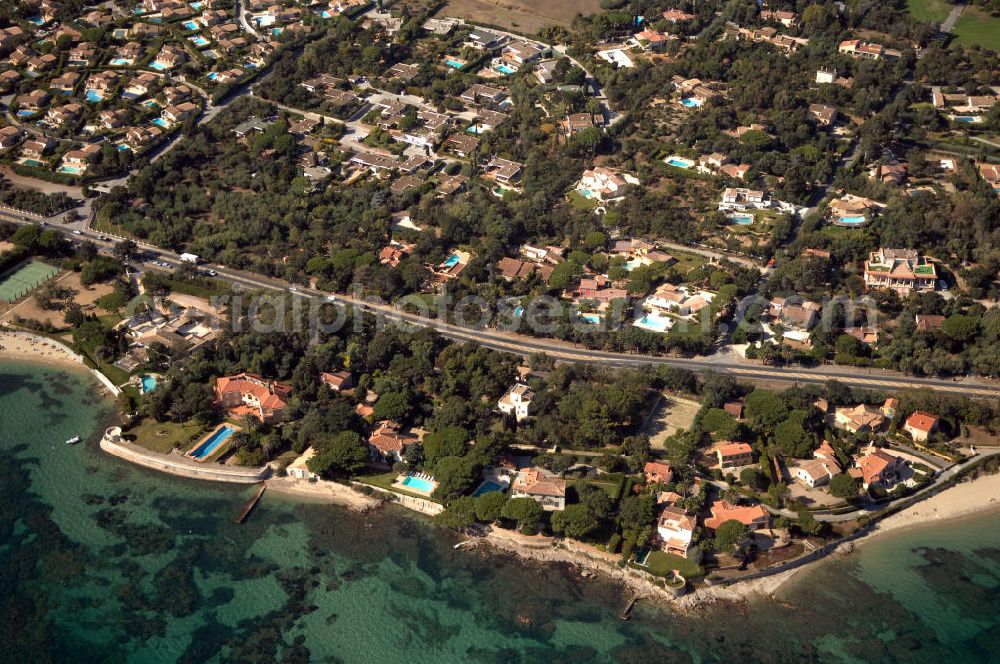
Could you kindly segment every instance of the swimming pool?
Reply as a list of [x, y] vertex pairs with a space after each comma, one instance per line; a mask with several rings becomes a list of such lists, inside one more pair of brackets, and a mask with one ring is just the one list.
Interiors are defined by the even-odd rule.
[[142, 103], [142, 105], [150, 109], [154, 108], [158, 106], [158, 103], [154, 100], [148, 100]]
[[45, 20], [40, 16], [34, 16], [27, 18], [29, 22], [37, 26], [41, 26], [45, 24]]
[[332, 17], [331, 13], [327, 10], [322, 10], [317, 13], [322, 17], [320, 18], [328, 19]]
[[515, 69], [507, 65], [501, 64], [497, 64], [494, 68], [499, 72], [503, 74], [508, 75], [515, 73]]
[[35, 115], [37, 111], [22, 109], [17, 112], [17, 117], [29, 117]]
[[683, 106], [691, 108], [701, 106], [703, 102], [699, 100], [692, 98], [683, 98], [680, 102]]
[[729, 215], [728, 214], [728, 219], [734, 224], [742, 226], [748, 226], [753, 224], [754, 220], [754, 216], [750, 214], [738, 213], [734, 213]]
[[201, 2], [193, 2], [189, 4], [193, 9], [198, 10], [200, 11], [202, 7], [203, 6]]
[[973, 116], [954, 116], [954, 120], [958, 122], [965, 123], [976, 123], [981, 121], [979, 117]]
[[152, 123], [162, 128], [170, 128], [170, 123], [162, 117], [159, 117], [152, 120]]
[[168, 69], [167, 65], [157, 60], [150, 63], [149, 67], [160, 71], [164, 71]]
[[236, 430], [228, 425], [223, 425], [188, 453], [189, 456], [199, 460], [203, 460], [215, 452]]
[[140, 385], [142, 394], [147, 394], [151, 392], [155, 389], [157, 385], [157, 381], [155, 376], [143, 375], [141, 379]]
[[271, 32], [270, 30], [272, 36], [276, 36], [280, 35], [283, 31], [283, 28], [279, 27], [271, 28]]
[[584, 197], [589, 199], [594, 197], [593, 192], [589, 188], [581, 187], [575, 190]]
[[591, 313], [586, 313], [584, 314], [580, 314], [580, 318], [586, 322], [590, 324], [601, 324], [601, 316], [597, 314]]
[[195, 36], [188, 38], [192, 43], [199, 48], [207, 46], [211, 43], [209, 40], [201, 36]]
[[492, 481], [484, 481], [476, 490], [472, 495], [472, 497], [477, 497], [486, 493], [503, 491], [505, 487]]
[[131, 150], [130, 146], [127, 145], [123, 143], [121, 144], [116, 145], [116, 149], [119, 151], [127, 151]]
[[45, 164], [39, 161], [34, 159], [27, 158], [21, 160], [20, 163], [27, 166], [35, 168], [41, 167]]
[[464, 67], [466, 63], [450, 59], [446, 59], [445, 64], [450, 67], [457, 69]]
[[132, 60], [127, 58], [116, 58], [111, 60], [109, 64], [113, 66], [126, 66], [132, 64]]
[[187, 20], [189, 21], [184, 21], [181, 25], [187, 30], [192, 31], [197, 30], [199, 27], [197, 23], [191, 20]]
[[460, 261], [460, 257], [456, 254], [451, 254], [441, 265], [446, 268], [450, 268], [456, 266]]
[[514, 309], [513, 314], [515, 317], [519, 317], [523, 315], [524, 311], [524, 310], [523, 306], [519, 305]]
[[673, 320], [668, 318], [658, 316], [649, 314], [646, 314], [641, 318], [633, 322], [633, 326], [660, 333], [669, 331], [673, 324]]
[[432, 493], [436, 487], [435, 483], [422, 478], [420, 478], [413, 476], [407, 476], [401, 483], [402, 485], [423, 493]]
[[478, 135], [484, 133], [486, 130], [480, 125], [473, 125], [469, 127], [465, 130], [469, 133]]
[[68, 166], [63, 164], [58, 170], [63, 173], [75, 175], [80, 175], [83, 171], [78, 167]]
[[209, 72], [211, 73], [207, 74], [207, 78], [214, 81], [218, 78], [218, 72]]
[[625, 263], [622, 267], [627, 271], [630, 272], [643, 265], [643, 262], [638, 258], [632, 258]]
[[842, 216], [837, 219], [837, 223], [840, 225], [849, 226], [857, 226], [862, 225], [867, 222], [866, 217], [862, 216]]
[[99, 91], [91, 89], [87, 89], [85, 95], [85, 97], [88, 102], [96, 103], [103, 100], [103, 95]]
[[677, 158], [672, 157], [666, 160], [667, 164], [678, 168], [685, 169], [691, 168], [693, 164], [690, 162], [682, 160]]

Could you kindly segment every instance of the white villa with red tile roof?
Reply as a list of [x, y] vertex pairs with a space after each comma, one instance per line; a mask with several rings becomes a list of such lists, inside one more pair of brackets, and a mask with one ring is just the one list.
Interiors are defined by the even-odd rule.
[[390, 463], [402, 460], [407, 446], [421, 442], [415, 434], [401, 432], [399, 423], [389, 420], [384, 420], [379, 422], [368, 440], [369, 447], [372, 458]]
[[292, 390], [290, 385], [273, 380], [265, 379], [254, 374], [244, 372], [233, 376], [225, 376], [218, 379], [215, 386], [215, 405], [233, 415], [252, 414], [263, 422], [281, 421]]
[[914, 441], [925, 442], [929, 438], [930, 434], [937, 430], [939, 423], [939, 417], [922, 411], [915, 411], [906, 420], [904, 426], [904, 430], [911, 436]]
[[346, 391], [354, 387], [355, 383], [354, 379], [351, 373], [347, 371], [340, 371], [336, 372], [322, 372], [319, 379], [332, 390], [336, 392]]
[[645, 462], [644, 471], [646, 482], [650, 484], [661, 483], [666, 484], [672, 480], [673, 474], [670, 464], [658, 461]]
[[715, 447], [713, 451], [717, 457], [720, 469], [724, 472], [727, 470], [735, 470], [747, 466], [752, 465], [756, 462], [754, 453], [752, 448], [748, 443], [724, 441]]
[[760, 504], [749, 506], [735, 506], [724, 500], [716, 500], [710, 507], [711, 516], [704, 521], [704, 525], [710, 529], [715, 530], [723, 523], [730, 520], [736, 520], [754, 530], [770, 526], [771, 514]]
[[889, 489], [900, 481], [902, 472], [907, 463], [901, 458], [881, 450], [871, 450], [856, 459], [855, 468], [849, 470], [849, 475], [861, 479], [862, 487], [866, 490], [871, 486], [879, 486], [885, 489]]
[[565, 507], [566, 481], [546, 474], [538, 468], [531, 467], [519, 471], [511, 487], [511, 497], [529, 497], [535, 499], [545, 511], [562, 511]]
[[657, 531], [661, 544], [661, 549], [668, 553], [674, 554], [686, 558], [690, 551], [695, 529], [697, 525], [696, 518], [686, 512], [683, 508], [673, 505], [668, 505], [661, 511], [657, 524]]

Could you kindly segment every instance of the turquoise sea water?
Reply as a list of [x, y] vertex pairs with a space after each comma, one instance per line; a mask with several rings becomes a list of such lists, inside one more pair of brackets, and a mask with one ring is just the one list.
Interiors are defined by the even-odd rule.
[[[0, 375], [0, 662], [143, 662], [575, 662], [994, 662], [1000, 649], [1000, 514], [884, 537], [846, 559], [832, 560], [797, 576], [782, 592], [782, 600], [716, 605], [694, 614], [680, 614], [640, 601], [629, 623], [617, 618], [628, 596], [609, 583], [583, 580], [567, 567], [523, 564], [506, 556], [452, 550], [456, 537], [401, 509], [386, 509], [360, 516], [331, 506], [301, 503], [269, 493], [243, 526], [231, 520], [255, 490], [181, 479], [141, 469], [100, 452], [95, 439], [110, 415], [90, 376], [2, 363]], [[67, 447], [66, 438], [85, 435], [85, 444]]]

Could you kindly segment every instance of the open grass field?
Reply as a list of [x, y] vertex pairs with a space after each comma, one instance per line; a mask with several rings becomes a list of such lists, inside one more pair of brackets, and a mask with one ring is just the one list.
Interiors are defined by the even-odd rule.
[[942, 21], [948, 16], [953, 4], [945, 0], [908, 0], [907, 5], [907, 10], [915, 19], [926, 21]]
[[194, 422], [188, 423], [158, 422], [151, 418], [146, 418], [136, 427], [126, 432], [127, 435], [135, 436], [137, 444], [150, 450], [161, 453], [168, 453], [176, 446], [184, 447], [193, 442], [199, 436], [206, 432], [208, 427]]
[[978, 45], [985, 48], [1000, 52], [1000, 17], [993, 17], [980, 9], [971, 6], [966, 9], [953, 28], [952, 33], [955, 37], [955, 42], [965, 46]]
[[704, 569], [696, 563], [676, 555], [657, 550], [649, 552], [642, 565], [638, 565], [639, 569], [644, 569], [659, 576], [666, 576], [676, 569], [686, 578], [695, 578], [704, 575]]
[[524, 34], [530, 35], [545, 27], [557, 25], [568, 26], [577, 14], [590, 14], [601, 11], [600, 0], [451, 0], [438, 12], [438, 16], [453, 16], [500, 27]]

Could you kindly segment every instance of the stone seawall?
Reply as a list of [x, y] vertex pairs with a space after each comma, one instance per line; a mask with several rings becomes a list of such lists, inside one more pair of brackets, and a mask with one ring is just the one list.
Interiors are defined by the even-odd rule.
[[215, 464], [202, 464], [184, 459], [178, 456], [155, 453], [123, 441], [112, 441], [107, 434], [102, 439], [100, 445], [105, 452], [139, 465], [155, 470], [194, 479], [240, 484], [253, 484], [261, 482], [270, 476], [271, 470], [269, 466], [255, 468], [235, 467], [228, 467]]

